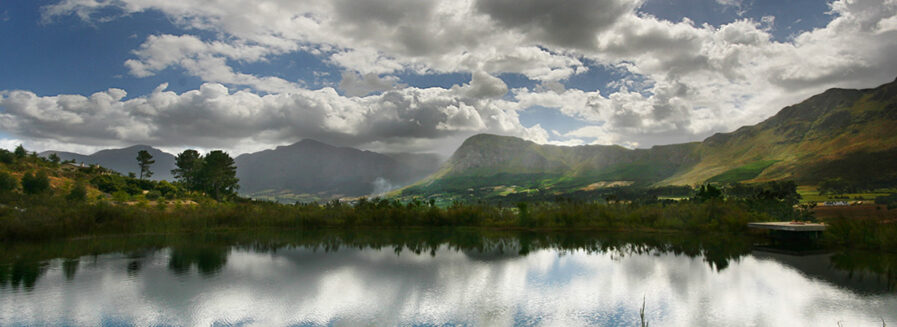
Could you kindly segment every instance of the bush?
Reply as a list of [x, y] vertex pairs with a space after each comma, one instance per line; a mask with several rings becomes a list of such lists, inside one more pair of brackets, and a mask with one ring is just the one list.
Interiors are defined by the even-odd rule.
[[130, 195], [126, 192], [124, 190], [120, 190], [113, 193], [112, 192], [112, 197], [114, 201], [121, 202], [129, 201], [130, 199]]
[[89, 182], [102, 192], [111, 194], [123, 189], [125, 185], [122, 177], [113, 175], [101, 175], [94, 178]]
[[130, 195], [138, 195], [143, 193], [143, 189], [140, 188], [137, 184], [133, 183], [127, 183], [124, 188], [123, 191], [124, 191]]
[[14, 161], [15, 157], [13, 153], [8, 151], [4, 149], [0, 149], [0, 163], [8, 164], [12, 164]]
[[155, 182], [150, 180], [140, 179], [132, 179], [130, 178], [125, 181], [131, 189], [138, 189], [141, 191], [145, 190], [149, 191], [155, 188]]
[[167, 198], [170, 197], [174, 197], [178, 192], [179, 194], [179, 189], [174, 185], [168, 182], [163, 180], [158, 183], [155, 188], [159, 193]]
[[153, 191], [149, 191], [145, 196], [146, 199], [149, 200], [156, 200], [162, 197], [162, 195], [160, 191], [156, 190], [151, 190]]
[[0, 193], [12, 191], [18, 187], [18, 182], [15, 177], [5, 172], [0, 172]]
[[875, 203], [880, 205], [884, 205], [888, 207], [889, 209], [896, 205], [897, 205], [897, 194], [890, 194], [886, 196], [879, 196], [874, 199]]
[[50, 189], [49, 179], [46, 173], [42, 172], [38, 172], [37, 174], [27, 173], [23, 176], [21, 183], [24, 192], [28, 194], [37, 194], [42, 193]]
[[85, 185], [81, 183], [77, 183], [72, 189], [66, 197], [67, 200], [75, 202], [83, 202], [87, 197], [87, 191]]

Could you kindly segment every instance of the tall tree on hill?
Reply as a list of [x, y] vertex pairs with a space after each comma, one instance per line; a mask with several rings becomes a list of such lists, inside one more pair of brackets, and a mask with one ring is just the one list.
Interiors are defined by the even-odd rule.
[[199, 174], [199, 180], [203, 190], [213, 198], [217, 200], [221, 200], [233, 195], [239, 187], [238, 182], [240, 181], [236, 177], [236, 168], [234, 160], [226, 153], [219, 150], [215, 150], [203, 157], [202, 169]]
[[140, 174], [139, 178], [142, 179], [151, 177], [153, 173], [150, 169], [150, 166], [156, 162], [152, 159], [153, 157], [145, 150], [139, 150], [136, 160], [137, 159], [140, 170]]
[[27, 156], [27, 152], [23, 146], [21, 144], [15, 148], [14, 153], [17, 159], [22, 159], [26, 157]]
[[200, 190], [198, 180], [198, 175], [203, 165], [203, 159], [197, 151], [192, 149], [188, 149], [177, 155], [175, 163], [177, 168], [171, 171], [172, 175], [189, 189], [192, 190]]

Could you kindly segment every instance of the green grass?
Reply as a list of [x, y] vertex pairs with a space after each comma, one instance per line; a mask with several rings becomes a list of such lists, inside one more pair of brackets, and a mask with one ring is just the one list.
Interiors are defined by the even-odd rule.
[[714, 183], [733, 183], [756, 178], [764, 170], [779, 161], [777, 160], [762, 160], [758, 161], [755, 161], [739, 167], [726, 171], [707, 180], [707, 182]]
[[819, 191], [815, 187], [807, 186], [798, 187], [798, 192], [801, 196], [801, 203], [814, 203], [837, 200], [842, 200], [846, 197], [850, 200], [857, 200], [866, 201], [871, 203], [877, 196], [886, 196], [895, 192], [887, 189], [878, 189], [872, 192], [852, 193], [846, 193], [839, 197], [832, 195], [825, 195], [819, 194]]

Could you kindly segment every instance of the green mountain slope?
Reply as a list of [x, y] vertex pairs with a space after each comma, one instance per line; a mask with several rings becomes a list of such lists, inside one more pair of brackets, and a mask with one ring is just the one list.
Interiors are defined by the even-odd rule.
[[716, 134], [701, 142], [656, 146], [649, 149], [628, 149], [618, 146], [585, 146], [569, 147], [538, 144], [513, 137], [482, 134], [468, 138], [437, 173], [401, 191], [400, 195], [458, 194], [492, 188], [495, 194], [535, 191], [561, 193], [610, 185], [691, 185], [707, 182], [756, 182], [772, 180], [793, 179], [802, 184], [815, 184], [826, 178], [841, 177], [868, 185], [897, 185], [897, 81], [876, 88], [860, 90], [832, 89], [784, 109], [774, 116], [754, 126], [745, 126], [733, 132]]
[[824, 178], [841, 177], [865, 184], [894, 185], [897, 181], [897, 103], [897, 81], [876, 88], [860, 90], [831, 89], [795, 105], [784, 108], [774, 116], [756, 125], [743, 127], [731, 133], [717, 134], [706, 139], [701, 146], [701, 161], [696, 165], [660, 183], [667, 184], [688, 184], [712, 180], [737, 168], [754, 165], [761, 162], [769, 164], [752, 176], [744, 175], [746, 181], [756, 181], [792, 179], [804, 184], [815, 184]]

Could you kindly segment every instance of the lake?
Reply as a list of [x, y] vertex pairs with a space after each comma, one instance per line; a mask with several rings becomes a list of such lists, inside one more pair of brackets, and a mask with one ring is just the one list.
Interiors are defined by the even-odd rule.
[[4, 244], [0, 256], [0, 326], [318, 326], [401, 325], [576, 326], [581, 325], [640, 326], [640, 309], [651, 326], [839, 326], [866, 326], [897, 325], [897, 258], [877, 253], [826, 251], [789, 251], [777, 246], [757, 246], [754, 240], [727, 237], [711, 240], [688, 234], [530, 233], [429, 230], [406, 231], [262, 231], [231, 233], [109, 237], [27, 244]]

